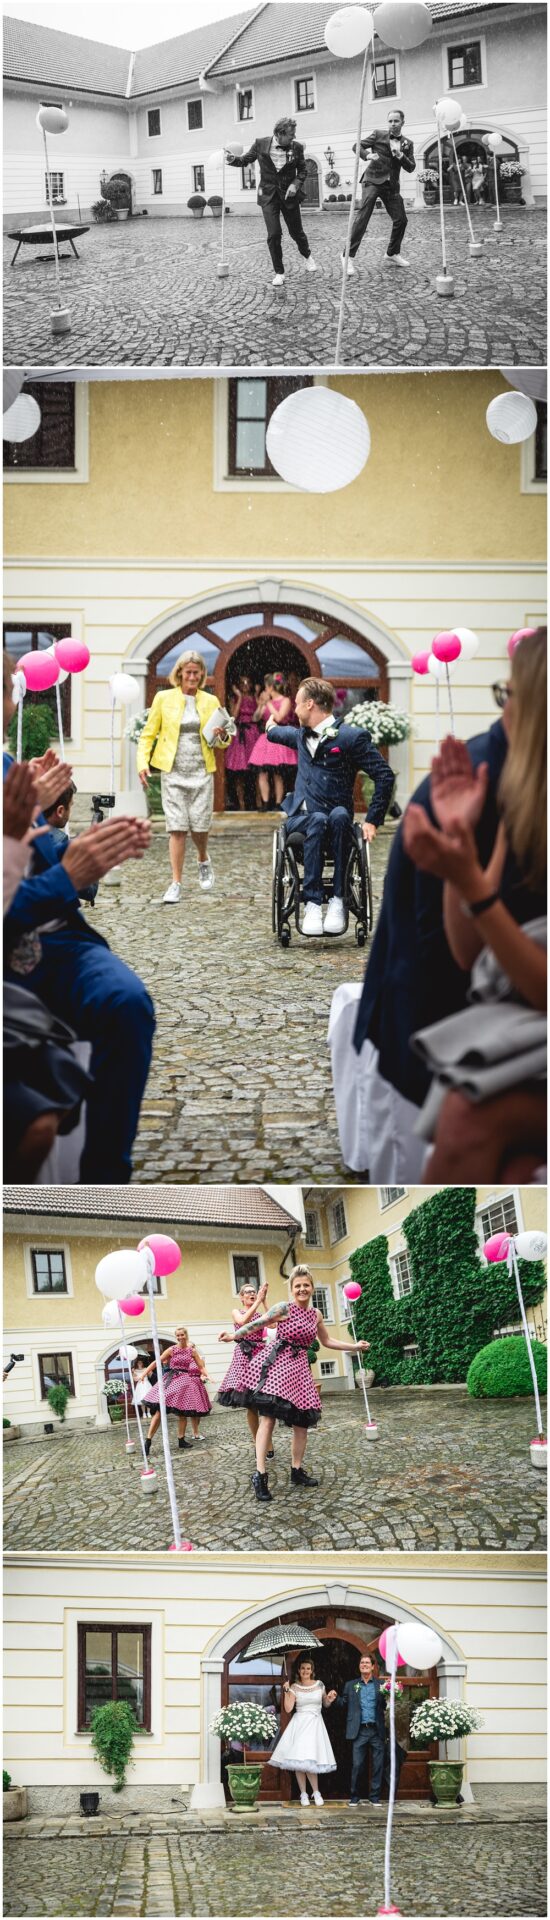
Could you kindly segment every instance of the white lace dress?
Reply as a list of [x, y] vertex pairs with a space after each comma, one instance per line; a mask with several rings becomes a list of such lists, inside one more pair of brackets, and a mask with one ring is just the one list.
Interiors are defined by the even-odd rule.
[[308, 1688], [294, 1682], [293, 1689], [296, 1696], [296, 1705], [289, 1721], [268, 1761], [269, 1765], [293, 1771], [315, 1772], [319, 1774], [335, 1771], [337, 1765], [322, 1717], [322, 1711], [324, 1690], [323, 1683], [319, 1681]]

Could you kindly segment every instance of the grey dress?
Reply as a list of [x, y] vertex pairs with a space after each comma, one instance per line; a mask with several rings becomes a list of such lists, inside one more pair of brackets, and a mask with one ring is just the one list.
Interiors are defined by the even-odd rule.
[[195, 696], [186, 694], [175, 758], [171, 772], [161, 773], [161, 794], [167, 832], [185, 832], [190, 829], [198, 833], [208, 832], [212, 822], [213, 810], [214, 778], [205, 765], [200, 735], [200, 722]]

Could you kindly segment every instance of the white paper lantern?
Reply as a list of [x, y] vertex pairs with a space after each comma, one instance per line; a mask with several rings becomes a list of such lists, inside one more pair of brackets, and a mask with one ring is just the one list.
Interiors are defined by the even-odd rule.
[[95, 1279], [99, 1291], [108, 1299], [118, 1301], [133, 1293], [139, 1293], [147, 1282], [147, 1263], [143, 1254], [134, 1249], [121, 1249], [113, 1252], [103, 1257], [96, 1268]]
[[21, 393], [3, 415], [3, 438], [13, 444], [20, 444], [34, 436], [40, 424], [41, 418], [41, 411], [39, 405], [32, 395]]
[[363, 6], [351, 5], [341, 8], [330, 17], [325, 26], [325, 41], [331, 53], [341, 58], [352, 58], [364, 51], [372, 38], [373, 25], [372, 17]]
[[275, 409], [268, 426], [266, 440], [267, 452], [275, 469], [285, 481], [305, 491], [325, 493], [341, 489], [355, 480], [365, 465], [370, 451], [370, 433], [366, 417], [356, 403], [336, 391], [321, 387], [302, 388], [290, 395]]
[[546, 1258], [547, 1250], [547, 1236], [541, 1231], [531, 1231], [514, 1236], [514, 1243], [518, 1256], [529, 1261], [542, 1260]]
[[444, 96], [436, 102], [435, 110], [436, 118], [440, 126], [450, 132], [459, 130], [462, 116], [462, 109], [459, 103], [450, 96]]
[[67, 130], [69, 123], [69, 119], [65, 109], [54, 106], [41, 106], [36, 116], [36, 123], [41, 131], [53, 135], [60, 134]]
[[486, 412], [486, 422], [491, 436], [503, 444], [519, 444], [531, 438], [537, 427], [537, 413], [535, 403], [526, 395], [516, 390], [498, 395], [490, 402]]
[[418, 1670], [428, 1670], [440, 1661], [443, 1651], [443, 1645], [439, 1636], [431, 1629], [418, 1622], [399, 1623], [397, 1635], [398, 1650], [407, 1664]]
[[472, 659], [478, 652], [480, 645], [479, 637], [471, 630], [459, 626], [453, 625], [452, 631], [456, 634], [461, 643], [461, 652], [460, 659], [468, 661]]
[[10, 369], [3, 371], [3, 414], [9, 410], [17, 398], [24, 383], [25, 375], [24, 370]]
[[140, 696], [141, 691], [140, 682], [133, 676], [127, 673], [119, 672], [110, 677], [109, 684], [113, 700], [118, 700], [122, 705], [130, 704]]
[[421, 0], [382, 0], [382, 4], [377, 8], [375, 23], [377, 36], [386, 46], [399, 50], [407, 50], [421, 45], [429, 36], [432, 26], [432, 19], [428, 6]]
[[108, 1329], [117, 1328], [120, 1332], [121, 1326], [119, 1311], [116, 1300], [108, 1300], [103, 1308], [101, 1317], [104, 1326]]

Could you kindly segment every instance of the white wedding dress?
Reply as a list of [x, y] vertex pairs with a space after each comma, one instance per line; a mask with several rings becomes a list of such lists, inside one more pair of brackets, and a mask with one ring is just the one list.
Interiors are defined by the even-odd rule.
[[320, 1681], [309, 1687], [294, 1683], [293, 1687], [296, 1697], [296, 1704], [288, 1724], [269, 1758], [268, 1764], [288, 1770], [296, 1770], [321, 1774], [336, 1770], [337, 1765], [322, 1717], [324, 1686]]

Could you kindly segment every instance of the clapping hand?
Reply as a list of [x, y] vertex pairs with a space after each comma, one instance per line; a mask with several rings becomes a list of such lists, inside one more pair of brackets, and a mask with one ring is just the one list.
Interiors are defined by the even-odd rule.
[[32, 760], [28, 763], [35, 785], [36, 805], [42, 811], [55, 805], [56, 801], [72, 782], [72, 767], [60, 759], [53, 749], [49, 749], [41, 758]]
[[430, 783], [430, 794], [433, 810], [437, 820], [444, 832], [449, 832], [456, 821], [471, 829], [477, 825], [484, 807], [487, 795], [489, 773], [488, 764], [484, 761], [474, 770], [466, 743], [449, 735], [442, 743], [439, 751], [432, 763]]
[[466, 899], [483, 878], [473, 833], [470, 827], [459, 819], [451, 819], [448, 833], [440, 832], [432, 826], [424, 809], [411, 803], [404, 814], [403, 837], [405, 849], [409, 856], [420, 869], [454, 885]]
[[77, 892], [92, 882], [101, 879], [106, 872], [129, 859], [141, 859], [151, 840], [151, 829], [149, 823], [132, 817], [119, 816], [113, 820], [91, 827], [70, 843], [61, 863], [69, 875]]
[[9, 769], [3, 788], [3, 832], [6, 837], [18, 840], [26, 839], [36, 807], [36, 780], [31, 767], [26, 763], [16, 764]]

